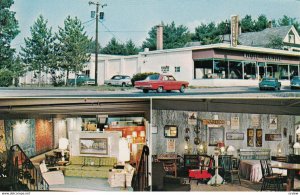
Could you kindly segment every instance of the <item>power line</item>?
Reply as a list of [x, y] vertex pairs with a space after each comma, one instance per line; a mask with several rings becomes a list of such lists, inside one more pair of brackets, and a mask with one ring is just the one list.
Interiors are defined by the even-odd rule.
[[110, 33], [112, 34], [114, 38], [116, 38], [119, 42], [124, 43], [124, 42], [119, 39], [106, 25], [101, 21], [100, 22], [105, 29]]

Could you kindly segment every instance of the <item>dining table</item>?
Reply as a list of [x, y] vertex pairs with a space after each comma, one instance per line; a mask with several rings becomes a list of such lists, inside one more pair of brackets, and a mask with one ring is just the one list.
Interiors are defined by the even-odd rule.
[[286, 191], [293, 191], [294, 189], [294, 181], [295, 173], [296, 171], [300, 171], [300, 164], [287, 163], [281, 162], [277, 162], [279, 163], [272, 164], [271, 167], [273, 168], [286, 169], [287, 171], [287, 186]]

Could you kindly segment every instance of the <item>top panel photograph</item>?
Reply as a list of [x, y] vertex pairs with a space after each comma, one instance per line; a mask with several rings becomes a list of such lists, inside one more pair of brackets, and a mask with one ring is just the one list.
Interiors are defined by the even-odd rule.
[[47, 0], [43, 1], [33, 0], [29, 3], [24, 0], [8, 0], [0, 2], [1, 11], [0, 26], [0, 98], [15, 97], [166, 97], [243, 98], [289, 98], [300, 97], [300, 27], [300, 0], [250, 0], [246, 1], [230, 0], [192, 0], [188, 1], [176, 0], [133, 0], [129, 1], [119, 0], [94, 0], [90, 1], [74, 0]]

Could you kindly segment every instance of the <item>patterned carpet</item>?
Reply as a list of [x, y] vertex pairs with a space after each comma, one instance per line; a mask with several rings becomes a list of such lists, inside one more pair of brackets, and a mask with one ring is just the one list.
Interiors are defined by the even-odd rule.
[[114, 188], [110, 187], [109, 183], [108, 183], [107, 179], [96, 178], [92, 178], [72, 177], [65, 177], [65, 184], [57, 185], [51, 185], [50, 187], [50, 191], [67, 192], [73, 192], [92, 191], [132, 191], [132, 187], [127, 188], [127, 189], [119, 187]]

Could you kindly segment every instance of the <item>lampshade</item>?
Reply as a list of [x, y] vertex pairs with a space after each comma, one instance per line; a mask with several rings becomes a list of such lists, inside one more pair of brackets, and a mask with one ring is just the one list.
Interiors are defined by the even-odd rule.
[[137, 137], [137, 132], [135, 131], [132, 132], [132, 137], [135, 138]]
[[299, 125], [295, 133], [298, 134], [300, 134], [300, 127]]
[[218, 142], [217, 145], [218, 148], [225, 147], [225, 146], [224, 142]]
[[68, 139], [64, 138], [60, 138], [59, 141], [59, 149], [64, 150], [66, 150], [68, 147], [69, 143]]
[[235, 150], [235, 148], [234, 147], [230, 145], [229, 147], [228, 145], [227, 152], [234, 152]]
[[127, 140], [125, 138], [121, 138], [120, 140], [119, 138], [119, 150], [118, 161], [123, 163], [130, 160], [130, 151], [129, 149]]
[[141, 131], [140, 133], [140, 137], [145, 137], [145, 131]]
[[300, 143], [298, 142], [296, 142], [293, 146], [294, 149], [299, 149], [300, 147]]
[[200, 143], [199, 149], [202, 150], [204, 149], [204, 146], [201, 144]]

